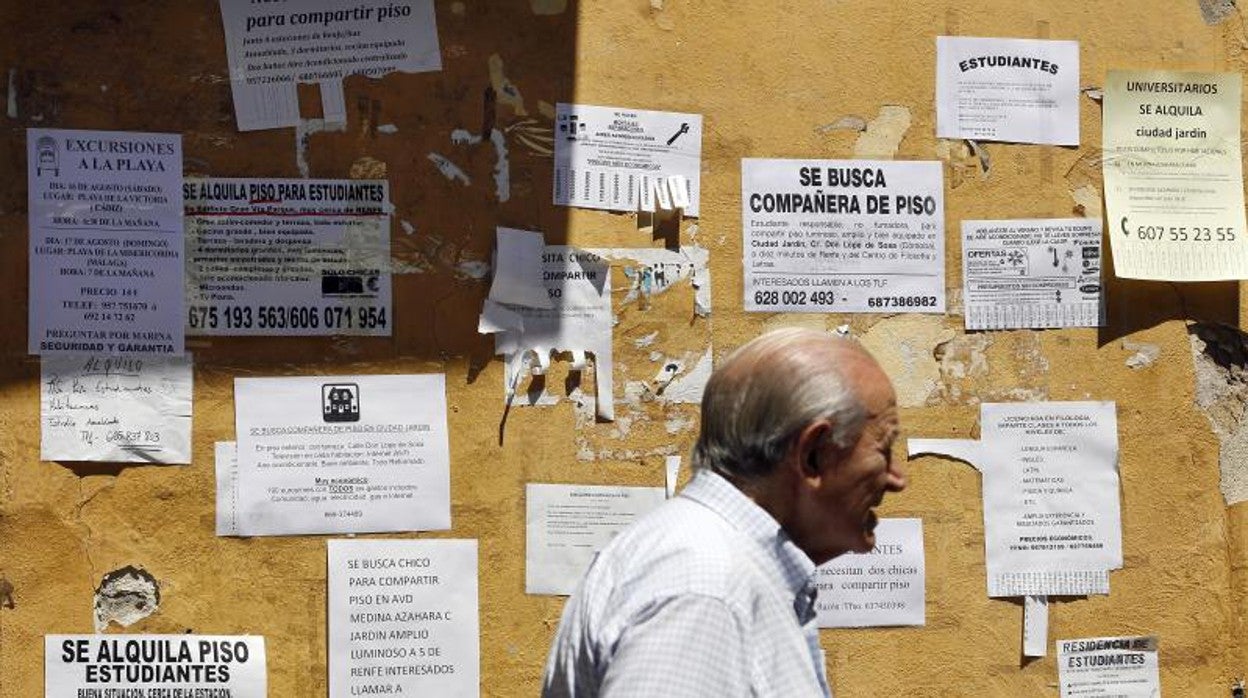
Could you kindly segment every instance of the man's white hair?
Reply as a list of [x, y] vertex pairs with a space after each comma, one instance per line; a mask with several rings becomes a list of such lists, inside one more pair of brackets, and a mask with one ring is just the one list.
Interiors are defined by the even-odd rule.
[[709, 469], [736, 481], [766, 476], [784, 458], [800, 430], [819, 419], [828, 419], [832, 425], [831, 439], [839, 448], [848, 448], [856, 442], [867, 419], [866, 409], [848, 383], [837, 358], [855, 355], [870, 356], [856, 341], [809, 329], [787, 328], [767, 333], [736, 349], [712, 375], [705, 388], [701, 409], [701, 430], [692, 455], [692, 467]]

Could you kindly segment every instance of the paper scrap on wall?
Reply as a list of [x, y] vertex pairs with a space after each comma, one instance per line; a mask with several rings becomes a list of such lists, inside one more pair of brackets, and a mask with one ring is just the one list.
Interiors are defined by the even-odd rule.
[[1116, 416], [1113, 402], [1039, 402], [1035, 403], [981, 403], [981, 440], [941, 439], [909, 439], [909, 455], [938, 454], [966, 461], [982, 473], [982, 479], [988, 596], [995, 597], [1042, 595], [1108, 594], [1110, 570], [1122, 567], [1122, 554]]
[[937, 137], [945, 138], [1079, 146], [1079, 44], [1075, 41], [938, 36], [936, 84]]
[[1204, 281], [1248, 278], [1248, 233], [1245, 229], [1241, 142], [1241, 75], [1237, 73], [1211, 73], [1156, 71], [1108, 71], [1104, 92], [1103, 167], [1107, 220], [1116, 273], [1119, 277], [1176, 281]]
[[235, 379], [237, 452], [237, 535], [275, 535], [436, 530], [450, 529], [449, 454], [444, 375], [365, 375]]
[[43, 357], [41, 363], [41, 459], [47, 461], [96, 461], [126, 463], [190, 464], [191, 459], [192, 395], [192, 359], [188, 353], [183, 357], [152, 357], [96, 355]]
[[214, 443], [215, 497], [215, 530], [217, 536], [240, 536], [238, 522], [239, 496], [237, 480], [237, 442], [229, 441]]
[[1092, 327], [1104, 324], [1105, 308], [1101, 278], [1101, 220], [1077, 218], [1071, 219], [996, 220], [963, 220], [962, 225], [962, 261], [966, 328], [970, 330], [1031, 328]]
[[526, 487], [526, 547], [525, 552], [526, 594], [570, 595], [599, 551], [618, 533], [640, 517], [663, 503], [666, 498], [665, 488], [543, 484], [529, 483]]
[[816, 604], [819, 628], [902, 626], [921, 626], [925, 624], [925, 562], [922, 520], [907, 518], [879, 519], [875, 529], [876, 544], [869, 553], [848, 553], [819, 566], [816, 573], [819, 594]]
[[771, 312], [895, 313], [900, 312], [944, 313], [945, 300], [943, 173], [939, 162], [742, 159], [742, 197], [745, 310]]
[[442, 69], [433, 0], [390, 0], [345, 4], [332, 0], [285, 0], [279, 3], [257, 3], [250, 0], [220, 0], [238, 129], [242, 131], [291, 126], [298, 124], [297, 83], [319, 83], [322, 90], [322, 104], [326, 122], [346, 118], [341, 82], [347, 75], [360, 74], [376, 78], [391, 72], [424, 72]]
[[556, 105], [554, 204], [617, 211], [630, 211], [680, 208], [689, 217], [699, 216], [702, 125], [702, 115], [694, 114], [560, 103]]
[[390, 202], [385, 180], [188, 179], [183, 187], [186, 204], [186, 264], [187, 332], [200, 335], [392, 335], [390, 256]]
[[[572, 370], [581, 371], [587, 368], [590, 355], [594, 363], [596, 413], [604, 420], [614, 419], [611, 290], [608, 265], [598, 254], [567, 246], [545, 246], [536, 261], [531, 253], [498, 255], [495, 266], [496, 282], [479, 323], [479, 329], [495, 335], [495, 353], [505, 356], [504, 390], [509, 403], [534, 404], [542, 397], [540, 389], [531, 394], [524, 393], [526, 374], [545, 375], [554, 353], [570, 352]], [[518, 232], [499, 229], [500, 242]], [[525, 305], [540, 303], [544, 298], [547, 306]]]
[[548, 309], [553, 308], [552, 293], [543, 282], [544, 270], [545, 241], [541, 233], [499, 227], [496, 234], [494, 273], [488, 299], [496, 302], [528, 307]]
[[328, 574], [329, 694], [333, 696], [390, 695], [468, 697], [479, 696], [480, 660], [477, 540], [328, 540]]
[[171, 635], [136, 634], [128, 635], [44, 635], [45, 698], [82, 698], [86, 696], [232, 696], [236, 698], [263, 697], [267, 695], [266, 652], [264, 637], [185, 634]]
[[1155, 698], [1160, 695], [1158, 640], [1156, 636], [1128, 636], [1124, 637], [1106, 637], [1056, 641], [1061, 698], [1076, 698], [1082, 696], [1113, 696], [1123, 698]]
[[179, 134], [31, 129], [27, 130], [29, 238], [29, 352], [33, 354], [135, 354], [161, 356], [180, 355], [184, 352], [182, 149]]

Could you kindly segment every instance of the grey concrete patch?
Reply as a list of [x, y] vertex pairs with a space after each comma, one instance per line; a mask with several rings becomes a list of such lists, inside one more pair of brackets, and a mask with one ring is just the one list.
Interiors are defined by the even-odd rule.
[[141, 568], [127, 566], [104, 575], [95, 593], [94, 614], [96, 632], [103, 632], [111, 622], [123, 627], [127, 627], [150, 615], [158, 609], [160, 601], [159, 584], [153, 576]]
[[1188, 327], [1195, 372], [1195, 400], [1198, 408], [1204, 412], [1220, 442], [1221, 491], [1228, 505], [1248, 500], [1248, 429], [1244, 429], [1245, 405], [1248, 401], [1248, 336], [1237, 328], [1215, 323], [1193, 323]]

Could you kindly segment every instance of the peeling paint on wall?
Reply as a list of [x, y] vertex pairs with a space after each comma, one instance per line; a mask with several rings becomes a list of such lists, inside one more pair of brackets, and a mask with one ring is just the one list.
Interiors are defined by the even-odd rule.
[[[639, 349], [651, 346], [658, 337], [659, 333], [660, 332], [656, 331], [639, 338], [638, 338], [633, 341], [635, 347]], [[652, 360], [656, 360], [653, 357], [652, 355]]]
[[900, 315], [880, 320], [860, 337], [860, 341], [873, 355], [893, 381], [899, 407], [916, 407], [925, 405], [936, 390], [941, 376], [935, 353], [936, 346], [954, 339], [956, 331], [944, 325], [943, 317], [923, 315]]
[[15, 609], [15, 603], [13, 597], [15, 589], [11, 582], [6, 578], [0, 575], [0, 606], [10, 609]]
[[398, 128], [395, 124], [389, 123], [391, 124], [383, 124], [378, 126], [376, 130], [380, 133], [390, 135], [398, 133]]
[[122, 627], [127, 627], [152, 614], [158, 609], [160, 602], [159, 585], [154, 577], [143, 569], [127, 566], [105, 574], [95, 592], [94, 609], [95, 631], [99, 633], [104, 631], [110, 623], [115, 623]]
[[385, 162], [369, 156], [363, 156], [352, 163], [349, 172], [350, 179], [385, 179], [387, 176], [388, 168]]
[[702, 356], [690, 366], [691, 357], [685, 357], [675, 365], [679, 367], [667, 380], [666, 384], [655, 392], [661, 402], [670, 403], [700, 404], [702, 396], [713, 369], [713, 355], [712, 348], [708, 346]]
[[858, 138], [854, 150], [854, 157], [860, 159], [891, 159], [895, 156], [900, 144], [911, 124], [911, 112], [906, 106], [886, 105], [881, 108], [877, 117], [867, 124], [866, 129]]
[[519, 90], [504, 73], [505, 66], [502, 58], [497, 54], [492, 54], [488, 60], [488, 66], [490, 81], [499, 102], [511, 106], [517, 116], [527, 116], [528, 113], [525, 108], [522, 96]]
[[1076, 211], [1081, 215], [1086, 217], [1101, 218], [1101, 197], [1099, 192], [1092, 184], [1084, 184], [1074, 189], [1069, 193], [1076, 203]]
[[1138, 369], [1146, 367], [1154, 363], [1160, 355], [1160, 347], [1155, 344], [1136, 342], [1129, 340], [1122, 340], [1122, 349], [1135, 352], [1125, 360], [1125, 365], [1133, 369]]
[[855, 115], [847, 115], [834, 122], [819, 126], [814, 129], [816, 133], [825, 134], [839, 130], [849, 130], [861, 132], [867, 130], [867, 121], [862, 117]]
[[322, 119], [301, 119], [295, 130], [296, 144], [296, 164], [301, 176], [305, 178], [309, 177], [309, 165], [307, 159], [307, 153], [311, 138], [315, 133], [339, 131], [343, 133], [346, 129], [346, 123], [327, 123]]
[[673, 435], [692, 430], [696, 428], [696, 422], [691, 416], [683, 414], [675, 414], [667, 419], [665, 423], [665, 429], [667, 433]]
[[[509, 155], [504, 134], [496, 128], [492, 128], [490, 132], [490, 140], [495, 150], [496, 162], [493, 172], [494, 179], [496, 186], [495, 195], [499, 202], [507, 202], [510, 198], [510, 170]], [[476, 145], [484, 141], [482, 137], [462, 128], [453, 130], [450, 136], [452, 143], [459, 145]]]
[[991, 159], [986, 147], [977, 141], [968, 139], [966, 142], [973, 156], [979, 160], [980, 168], [986, 177], [991, 167]]
[[[553, 126], [544, 125], [536, 119], [525, 119], [506, 127], [506, 133], [513, 136], [533, 154], [545, 157], [553, 156], [554, 134]], [[554, 119], [553, 115], [549, 118]], [[543, 102], [539, 104], [547, 104]]]
[[496, 186], [496, 197], [499, 202], [507, 202], [510, 198], [510, 167], [507, 147], [503, 133], [497, 129], [492, 129], [490, 139], [495, 149], [496, 163], [493, 174]]
[[1205, 23], [1209, 25], [1215, 25], [1222, 22], [1236, 12], [1236, 6], [1234, 0], [1198, 0], [1198, 3], [1202, 17]]
[[471, 279], [478, 280], [485, 278], [489, 273], [491, 269], [490, 263], [478, 260], [470, 260], [459, 263], [456, 267], [457, 274]]
[[972, 405], [987, 401], [1042, 401], [1048, 399], [1048, 382], [1049, 362], [1043, 353], [1038, 333], [1024, 330], [1006, 332], [961, 334], [936, 346], [934, 356], [940, 367], [940, 377], [936, 390], [929, 398], [927, 405], [952, 404]]
[[469, 186], [472, 182], [465, 172], [454, 163], [441, 154], [434, 152], [430, 152], [427, 157], [437, 168], [442, 175], [447, 179], [451, 181], [458, 181], [462, 182], [464, 186]]
[[1248, 336], [1237, 328], [1215, 323], [1192, 323], [1188, 328], [1196, 380], [1195, 401], [1198, 408], [1204, 412], [1220, 442], [1220, 488], [1227, 505], [1248, 500], [1248, 431], [1245, 427], [1245, 406], [1248, 402]]
[[649, 0], [650, 10], [650, 14], [659, 28], [670, 32], [675, 26], [673, 20], [664, 12], [665, 8], [665, 4], [664, 0]]
[[969, 179], [987, 177], [984, 163], [971, 147], [971, 141], [948, 139], [941, 139], [936, 142], [935, 151], [936, 157], [949, 165], [949, 179], [951, 188], [957, 188]]

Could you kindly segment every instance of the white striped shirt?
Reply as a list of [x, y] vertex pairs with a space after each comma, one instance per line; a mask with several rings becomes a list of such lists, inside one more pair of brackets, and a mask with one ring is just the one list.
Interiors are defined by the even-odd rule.
[[620, 534], [598, 555], [574, 595], [568, 599], [546, 668], [542, 691], [545, 698], [768, 697], [783, 698], [830, 697], [815, 621], [815, 565], [789, 538], [770, 515], [718, 474], [701, 470], [680, 494]]

